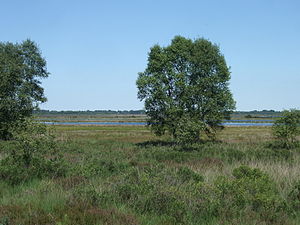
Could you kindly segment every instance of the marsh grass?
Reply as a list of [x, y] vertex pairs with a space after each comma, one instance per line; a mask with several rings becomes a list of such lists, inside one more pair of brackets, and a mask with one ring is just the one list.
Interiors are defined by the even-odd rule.
[[[300, 197], [300, 149], [289, 150], [268, 148], [267, 143], [272, 140], [269, 128], [248, 127], [244, 128], [227, 128], [218, 135], [218, 142], [205, 142], [182, 148], [178, 146], [168, 137], [156, 138], [145, 127], [131, 126], [56, 126], [58, 148], [68, 165], [68, 172], [65, 177], [36, 179], [17, 185], [12, 185], [0, 180], [0, 224], [56, 224], [148, 224], [223, 224], [299, 224]], [[233, 171], [244, 166], [250, 167], [249, 172], [256, 168], [263, 174], [262, 178], [236, 178]], [[4, 158], [9, 148], [9, 142], [1, 142], [0, 156]]]

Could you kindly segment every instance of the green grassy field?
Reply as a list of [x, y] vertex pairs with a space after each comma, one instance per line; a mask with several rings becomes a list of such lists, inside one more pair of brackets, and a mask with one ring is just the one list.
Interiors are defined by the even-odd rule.
[[[17, 185], [11, 185], [4, 181], [0, 181], [0, 224], [20, 224], [24, 225], [43, 224], [63, 225], [87, 224], [109, 224], [114, 225], [125, 224], [223, 224], [300, 224], [300, 149], [289, 150], [268, 148], [267, 143], [271, 141], [271, 129], [264, 127], [227, 127], [218, 136], [218, 141], [201, 143], [185, 148], [177, 146], [167, 137], [157, 138], [147, 128], [140, 126], [55, 126], [56, 140], [59, 149], [65, 159], [68, 170], [65, 176], [57, 178], [36, 179]], [[9, 144], [2, 142], [0, 151], [1, 159], [10, 150]]]

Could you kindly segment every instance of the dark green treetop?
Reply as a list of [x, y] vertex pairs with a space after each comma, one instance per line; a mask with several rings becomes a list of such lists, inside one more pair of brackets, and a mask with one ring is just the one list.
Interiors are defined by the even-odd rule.
[[21, 43], [15, 43], [5, 42], [7, 43], [0, 42], [0, 139], [8, 139], [10, 136], [9, 128], [15, 123], [31, 115], [33, 110], [37, 108], [38, 104], [46, 101], [44, 94], [44, 90], [41, 86], [40, 78], [46, 78], [50, 74], [47, 72], [45, 59], [41, 55], [41, 53], [37, 45], [32, 40], [26, 40]]
[[229, 69], [222, 54], [221, 54], [218, 46], [205, 39], [200, 39], [192, 40], [179, 36], [175, 36], [170, 45], [166, 47], [162, 47], [158, 45], [153, 46], [150, 50], [147, 67], [144, 72], [139, 73], [138, 78], [136, 83], [138, 88], [138, 98], [145, 101], [145, 109], [148, 116], [148, 124], [157, 135], [161, 135], [168, 131], [176, 139], [183, 141], [197, 141], [201, 132], [205, 132], [209, 137], [213, 138], [217, 129], [222, 127], [220, 124], [224, 118], [229, 118], [230, 114], [235, 108], [235, 103], [228, 86], [230, 77]]

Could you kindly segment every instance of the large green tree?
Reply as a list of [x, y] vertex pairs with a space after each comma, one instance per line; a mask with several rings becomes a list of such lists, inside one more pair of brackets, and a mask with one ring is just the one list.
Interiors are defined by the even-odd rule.
[[38, 107], [38, 104], [47, 101], [44, 95], [44, 91], [40, 84], [41, 84], [40, 78], [46, 78], [50, 74], [47, 72], [45, 59], [41, 55], [41, 53], [37, 45], [32, 40], [26, 40], [21, 43], [0, 42], [0, 139], [8, 139], [11, 135], [9, 130], [16, 123], [31, 115], [34, 109]]
[[231, 113], [235, 108], [235, 103], [229, 88], [230, 72], [223, 55], [222, 55], [218, 46], [205, 39], [200, 39], [192, 40], [179, 36], [175, 36], [170, 45], [166, 47], [162, 47], [158, 45], [153, 46], [150, 50], [147, 67], [144, 72], [139, 73], [137, 81], [138, 93], [138, 98], [145, 101], [145, 108], [148, 119], [148, 124], [157, 135], [161, 135], [168, 131], [175, 139], [185, 142], [189, 142], [198, 141], [203, 132], [213, 139], [218, 128], [222, 128], [221, 123], [224, 118], [229, 118]]

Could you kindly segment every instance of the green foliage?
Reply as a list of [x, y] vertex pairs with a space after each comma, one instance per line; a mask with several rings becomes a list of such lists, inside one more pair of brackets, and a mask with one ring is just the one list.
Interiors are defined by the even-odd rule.
[[152, 214], [169, 217], [170, 220], [179, 223], [185, 221], [188, 215], [188, 205], [183, 194], [183, 190], [189, 188], [189, 186], [203, 181], [203, 177], [200, 175], [185, 167], [178, 170], [170, 169], [160, 165], [153, 167], [148, 167], [141, 169], [133, 169], [118, 183], [114, 186], [114, 191], [118, 197], [117, 200], [122, 202], [133, 208], [138, 212], [144, 214]]
[[258, 179], [262, 179], [262, 178], [268, 182], [269, 177], [260, 170], [256, 168], [252, 169], [250, 167], [246, 166], [240, 166], [240, 167], [233, 170], [233, 176], [237, 179], [241, 179], [245, 178], [253, 180]]
[[86, 162], [84, 166], [79, 167], [75, 167], [75, 171], [74, 172], [81, 175], [85, 177], [91, 177], [95, 176], [108, 177], [121, 172], [125, 170], [128, 165], [124, 163], [118, 163], [114, 161], [110, 160], [96, 159], [91, 159]]
[[52, 154], [55, 148], [54, 135], [52, 134], [50, 128], [49, 130], [45, 124], [38, 123], [31, 119], [26, 119], [26, 120], [14, 127], [11, 132], [14, 138], [15, 148], [11, 152], [12, 157], [16, 159], [21, 157], [23, 162], [24, 160], [25, 165], [30, 166], [32, 158], [38, 158], [45, 154]]
[[241, 166], [241, 167], [234, 169], [233, 172], [234, 179], [229, 179], [224, 177], [220, 177], [216, 182], [216, 187], [222, 200], [221, 199], [221, 204], [223, 213], [225, 212], [229, 216], [230, 216], [229, 212], [236, 214], [231, 216], [236, 216], [243, 210], [248, 210], [256, 212], [262, 220], [271, 221], [279, 219], [280, 215], [284, 212], [286, 204], [285, 202], [279, 194], [275, 184], [269, 177], [269, 176], [258, 169], [253, 169], [246, 166]]
[[195, 143], [199, 141], [200, 137], [200, 132], [198, 131], [202, 131], [205, 130], [205, 125], [202, 121], [198, 120], [192, 120], [188, 118], [184, 117], [179, 120], [175, 130], [174, 131], [174, 137], [176, 137], [176, 142], [184, 146], [188, 146], [192, 143]]
[[28, 181], [34, 178], [65, 176], [66, 171], [66, 167], [63, 160], [56, 147], [54, 137], [46, 126], [27, 119], [22, 123], [13, 129], [12, 133], [14, 137], [13, 143], [7, 156], [0, 161], [0, 177], [4, 180], [13, 185]]
[[22, 120], [32, 114], [33, 110], [37, 108], [38, 104], [46, 101], [43, 88], [41, 87], [39, 78], [46, 78], [49, 74], [46, 69], [46, 61], [42, 58], [41, 53], [37, 45], [28, 39], [20, 44], [15, 44], [8, 42], [6, 43], [0, 42], [0, 118], [0, 139], [7, 139], [11, 138], [11, 134], [9, 130], [17, 121]]
[[3, 217], [2, 219], [1, 217], [0, 224], [1, 225], [10, 225], [9, 218], [7, 217]]
[[170, 221], [174, 223], [187, 223], [187, 221], [213, 221], [216, 219], [221, 220], [232, 221], [236, 219], [242, 223], [248, 215], [257, 221], [261, 221], [265, 224], [270, 224], [279, 222], [291, 213], [286, 201], [281, 197], [273, 180], [265, 173], [258, 169], [245, 166], [241, 166], [233, 170], [232, 177], [219, 177], [211, 184], [205, 182], [202, 176], [186, 167], [181, 167], [175, 170], [160, 165], [155, 167], [148, 167], [141, 169], [133, 169], [125, 175], [123, 179], [113, 185], [113, 189], [109, 192], [95, 195], [99, 199], [104, 199], [100, 196], [104, 196], [111, 201], [120, 202], [140, 213], [144, 214], [150, 214], [169, 217]]
[[144, 201], [141, 206], [144, 213], [152, 213], [158, 215], [165, 215], [171, 217], [175, 224], [178, 223], [182, 223], [185, 219], [188, 210], [187, 206], [184, 201], [181, 201], [179, 197], [172, 192], [170, 191], [164, 191], [158, 190], [154, 192], [152, 192], [148, 195], [146, 197]]
[[278, 118], [275, 122], [273, 126], [273, 134], [276, 139], [276, 143], [272, 145], [275, 147], [287, 148], [287, 149], [295, 147], [299, 145], [299, 141], [296, 139], [299, 134], [300, 136], [300, 111], [298, 110], [293, 110], [287, 111], [288, 110], [284, 111], [282, 117]]
[[296, 212], [300, 210], [300, 181], [297, 181], [293, 186], [292, 190], [289, 192], [288, 196], [288, 200], [293, 211], [294, 210]]
[[199, 213], [203, 214], [209, 217], [218, 217], [223, 218], [227, 221], [232, 221], [238, 218], [241, 224], [246, 222], [250, 219], [255, 225], [254, 221], [263, 221], [263, 224], [281, 223], [290, 213], [286, 202], [279, 193], [273, 180], [269, 176], [258, 169], [253, 169], [247, 166], [241, 166], [233, 170], [233, 178], [222, 176], [217, 178], [213, 185], [204, 184], [199, 188], [197, 201]]
[[[6, 164], [18, 165], [12, 174], [20, 173], [20, 177], [28, 176], [28, 180], [35, 180], [11, 186], [6, 179], [0, 178], [0, 223], [19, 224], [27, 225], [34, 224], [152, 224], [189, 224], [226, 225], [233, 224], [260, 225], [299, 224], [300, 204], [298, 174], [299, 151], [291, 150], [266, 148], [265, 144], [253, 141], [245, 143], [201, 142], [193, 144], [188, 151], [183, 151], [181, 146], [174, 146], [174, 142], [162, 138], [135, 144], [149, 139], [149, 132], [140, 127], [105, 127], [59, 126], [55, 129], [63, 135], [55, 139], [57, 147], [61, 150], [71, 169], [62, 177], [58, 177], [52, 172], [47, 173], [43, 163], [30, 162], [41, 169], [27, 169], [24, 162], [22, 166], [11, 162]], [[246, 135], [252, 134], [257, 138], [257, 132], [269, 132], [268, 128], [260, 129], [246, 128], [227, 128], [222, 135], [230, 133], [229, 139], [242, 131]], [[0, 149], [0, 159], [6, 159], [17, 144], [16, 141], [2, 141]], [[256, 165], [261, 169], [252, 168], [245, 166], [240, 167], [241, 164]], [[46, 146], [42, 158], [49, 160]], [[57, 141], [63, 138], [69, 141]], [[37, 156], [37, 150], [31, 154]], [[20, 151], [17, 155], [23, 156]]]
[[204, 180], [203, 176], [199, 175], [201, 174], [196, 173], [192, 170], [187, 167], [180, 167], [177, 173], [180, 179], [184, 181], [184, 182], [192, 180], [192, 181], [199, 182], [203, 182]]
[[230, 73], [223, 56], [220, 52], [219, 47], [204, 39], [197, 39], [193, 41], [177, 35], [172, 41], [171, 45], [164, 47], [157, 45], [151, 48], [148, 59], [148, 66], [144, 72], [140, 73], [136, 83], [138, 88], [138, 98], [145, 101], [145, 108], [148, 119], [148, 124], [156, 135], [162, 135], [167, 131], [182, 143], [198, 141], [200, 133], [204, 133], [213, 139], [216, 131], [220, 126], [222, 119], [229, 118], [230, 112], [235, 108], [235, 104], [228, 86], [228, 82], [230, 78]]

